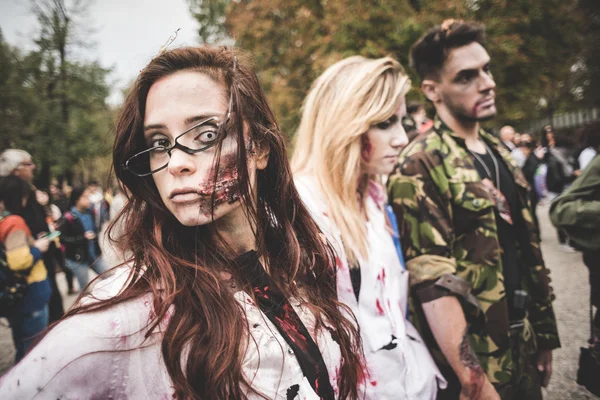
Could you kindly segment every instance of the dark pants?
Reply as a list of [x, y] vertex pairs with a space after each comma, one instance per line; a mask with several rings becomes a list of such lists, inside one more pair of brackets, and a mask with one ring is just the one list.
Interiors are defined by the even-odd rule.
[[591, 301], [593, 306], [596, 307], [596, 312], [593, 320], [593, 324], [596, 331], [596, 336], [600, 337], [600, 257], [600, 251], [585, 251], [583, 254], [583, 260], [589, 271], [589, 276], [591, 295]]
[[566, 233], [562, 230], [561, 229], [557, 229], [558, 237], [560, 245], [561, 244], [566, 244], [567, 242], [567, 237]]
[[38, 335], [44, 331], [48, 325], [48, 307], [44, 306], [39, 310], [26, 314], [20, 314], [12, 316], [8, 318], [11, 327], [13, 339], [16, 351], [15, 359], [15, 363], [19, 362], [25, 355], [30, 346], [35, 342], [38, 337]]
[[62, 297], [58, 288], [56, 280], [56, 256], [55, 252], [59, 251], [53, 243], [51, 245], [46, 253], [44, 253], [43, 259], [47, 272], [52, 292], [48, 305], [49, 309], [49, 322], [51, 323], [56, 321], [64, 315], [64, 311]]

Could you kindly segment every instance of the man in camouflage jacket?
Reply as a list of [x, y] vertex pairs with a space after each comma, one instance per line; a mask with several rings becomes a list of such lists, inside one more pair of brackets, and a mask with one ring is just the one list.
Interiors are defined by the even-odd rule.
[[[449, 383], [449, 388], [440, 394], [440, 398], [525, 399], [541, 398], [540, 386], [547, 386], [551, 373], [552, 349], [560, 346], [551, 300], [553, 299], [548, 274], [541, 255], [537, 230], [532, 218], [528, 195], [528, 184], [507, 150], [498, 140], [481, 129], [478, 123], [495, 115], [495, 84], [489, 68], [489, 57], [483, 46], [483, 28], [473, 24], [450, 20], [428, 32], [412, 47], [412, 61], [422, 80], [423, 93], [433, 102], [437, 112], [433, 129], [410, 144], [400, 157], [398, 166], [388, 181], [389, 195], [398, 219], [402, 244], [410, 275], [413, 311], [412, 317]], [[500, 216], [514, 226], [515, 256], [518, 265], [502, 266], [504, 254], [498, 229]], [[505, 272], [511, 270], [517, 275], [517, 291], [507, 300]], [[513, 187], [513, 213], [507, 210], [506, 199], [499, 188]], [[500, 184], [500, 170], [511, 181], [509, 186]], [[478, 160], [490, 176], [484, 178], [476, 167]], [[484, 153], [493, 163], [484, 165], [480, 153]]]

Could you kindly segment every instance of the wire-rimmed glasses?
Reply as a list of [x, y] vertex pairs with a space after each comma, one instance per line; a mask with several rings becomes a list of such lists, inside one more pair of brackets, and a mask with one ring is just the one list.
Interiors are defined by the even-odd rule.
[[125, 169], [140, 177], [147, 176], [162, 170], [167, 167], [170, 160], [172, 151], [177, 148], [188, 154], [194, 154], [202, 152], [216, 145], [226, 133], [225, 126], [229, 120], [229, 111], [227, 116], [221, 124], [216, 116], [204, 119], [176, 137], [173, 144], [170, 143], [170, 139], [163, 135], [152, 139], [152, 147], [136, 154], [127, 160], [124, 166]]

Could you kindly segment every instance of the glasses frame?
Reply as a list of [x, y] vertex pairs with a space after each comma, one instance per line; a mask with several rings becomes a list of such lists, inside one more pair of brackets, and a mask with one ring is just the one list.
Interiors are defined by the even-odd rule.
[[[199, 149], [192, 149], [178, 142], [179, 139], [191, 131], [209, 122], [217, 120], [219, 119], [215, 116], [205, 119], [185, 131], [177, 136], [173, 145], [169, 147], [160, 146], [156, 146], [135, 154], [135, 155], [129, 158], [123, 166], [127, 170], [137, 176], [142, 177], [148, 176], [160, 171], [167, 167], [170, 161], [172, 151], [176, 148], [181, 150], [190, 155], [197, 154], [215, 146], [219, 141], [218, 139], [211, 143]], [[133, 159], [156, 150], [166, 151], [169, 157], [169, 161], [164, 165], [159, 168], [149, 171], [151, 172], [141, 174], [134, 171], [130, 164]], [[229, 120], [228, 116], [223, 123], [218, 124], [217, 129], [224, 129], [224, 125], [226, 125]]]
[[[169, 147], [156, 146], [135, 154], [127, 160], [123, 166], [124, 169], [139, 177], [145, 177], [151, 175], [164, 169], [167, 167], [170, 161], [172, 151], [176, 148], [181, 150], [190, 155], [196, 154], [204, 151], [216, 145], [221, 140], [215, 140], [215, 142], [208, 145], [197, 150], [192, 149], [179, 143], [178, 142], [179, 138], [200, 126], [212, 121], [218, 120], [218, 117], [214, 116], [205, 119], [180, 134], [176, 137], [173, 145]], [[129, 164], [130, 164], [131, 160], [146, 153], [156, 150], [157, 148], [167, 152], [169, 160], [165, 165], [155, 170], [149, 171], [151, 172], [141, 174], [133, 171]], [[228, 109], [226, 116], [223, 122], [219, 124], [217, 129], [223, 129], [225, 135], [226, 137], [227, 132], [226, 128], [232, 112], [233, 94], [233, 90], [230, 88], [230, 95]], [[237, 65], [237, 56], [235, 56], [233, 70], [235, 72]]]

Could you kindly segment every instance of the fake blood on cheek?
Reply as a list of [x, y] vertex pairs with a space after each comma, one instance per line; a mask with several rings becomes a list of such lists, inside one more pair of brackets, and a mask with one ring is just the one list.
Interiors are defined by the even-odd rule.
[[[206, 183], [200, 184], [200, 190], [203, 195], [203, 200], [200, 205], [201, 212], [206, 215], [210, 215], [212, 210], [223, 204], [227, 203], [231, 204], [240, 199], [240, 187], [239, 176], [237, 168], [237, 155], [234, 153], [221, 156], [216, 179], [215, 178], [215, 166], [209, 170], [205, 181]], [[214, 193], [214, 204], [213, 201], [213, 191]]]
[[361, 156], [363, 160], [363, 161], [368, 162], [367, 163], [371, 161], [373, 148], [371, 143], [367, 135], [365, 133], [361, 138]]

